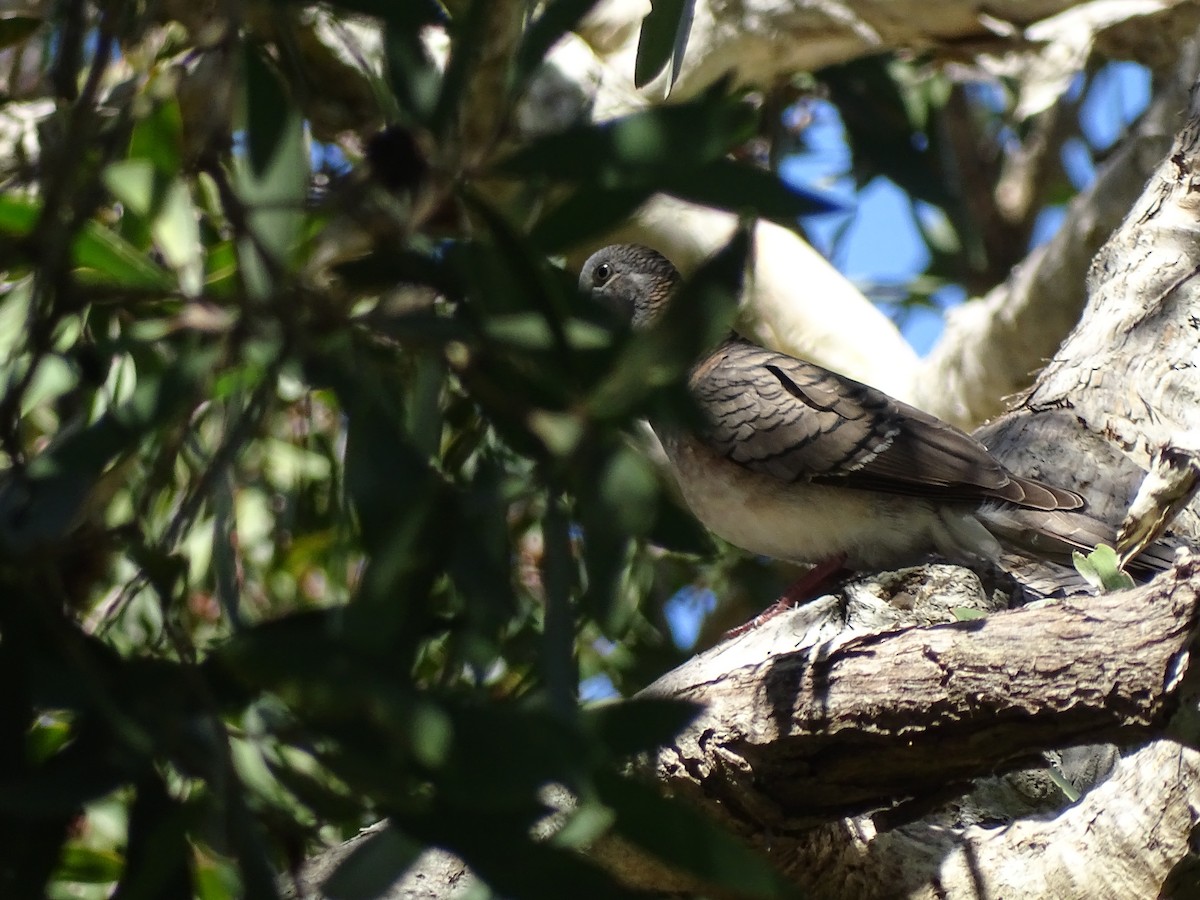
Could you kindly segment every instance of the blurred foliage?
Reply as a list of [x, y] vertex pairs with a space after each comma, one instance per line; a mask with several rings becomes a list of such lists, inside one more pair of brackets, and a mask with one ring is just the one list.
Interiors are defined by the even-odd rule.
[[[621, 897], [627, 892], [577, 851], [603, 830], [724, 890], [755, 898], [786, 894], [769, 869], [724, 833], [623, 774], [630, 757], [671, 737], [695, 712], [681, 705], [632, 700], [588, 707], [578, 702], [580, 680], [601, 678], [627, 698], [683, 658], [668, 629], [669, 598], [693, 586], [761, 606], [781, 589], [786, 573], [714, 546], [670, 497], [631, 427], [638, 416], [688, 417], [680, 375], [727, 321], [750, 245], [742, 230], [689, 283], [687, 313], [636, 336], [576, 295], [573, 278], [550, 255], [599, 237], [655, 191], [788, 224], [827, 205], [747, 160], [762, 135], [777, 135], [780, 108], [719, 85], [688, 101], [523, 141], [513, 127], [517, 101], [550, 46], [594, 5], [580, 0], [526, 3], [344, 0], [319, 7], [302, 4], [59, 3], [1, 19], [0, 173], [0, 583], [0, 897], [269, 898], [312, 849], [385, 818], [391, 827], [351, 855], [331, 883], [338, 897], [376, 896], [429, 844], [450, 848], [505, 897]], [[951, 209], [927, 155], [888, 152], [913, 124], [894, 69], [875, 61], [823, 77], [835, 101], [874, 84], [875, 113], [847, 121], [861, 172], [870, 158], [921, 200]], [[639, 50], [638, 79], [651, 80], [683, 52], [693, 3], [657, 3]], [[549, 784], [567, 787], [580, 801], [555, 841], [534, 842]], [[356, 30], [378, 36], [378, 66], [355, 59]], [[448, 37], [442, 61], [421, 34], [433, 26]]]
[[[757, 129], [757, 111], [724, 85], [689, 103], [522, 142], [511, 127], [514, 104], [548, 49], [593, 4], [559, 0], [520, 20], [499, 81], [480, 73], [516, 4], [339, 3], [337, 13], [293, 4], [247, 5], [241, 18], [178, 4], [59, 4], [63, 17], [3, 19], [2, 44], [48, 65], [7, 107], [47, 100], [31, 141], [12, 141], [3, 164], [0, 443], [5, 465], [0, 486], [0, 672], [0, 897], [267, 898], [310, 851], [384, 818], [392, 827], [349, 859], [331, 882], [339, 897], [373, 897], [430, 844], [451, 848], [504, 897], [621, 897], [626, 891], [576, 851], [603, 829], [722, 888], [759, 898], [782, 894], [774, 874], [728, 835], [623, 774], [630, 757], [668, 739], [695, 714], [684, 705], [645, 701], [580, 707], [580, 679], [602, 676], [626, 697], [681, 659], [662, 627], [662, 601], [697, 577], [691, 559], [712, 545], [669, 498], [629, 427], [638, 415], [686, 416], [680, 376], [729, 315], [749, 247], [743, 232], [696, 277], [687, 318], [638, 336], [577, 296], [573, 278], [546, 255], [602, 232], [656, 190], [793, 221], [820, 202], [727, 155]], [[372, 14], [382, 65], [351, 71], [318, 37], [317, 25], [363, 26], [348, 13]], [[550, 784], [569, 788], [579, 804], [554, 842], [533, 842]], [[343, 97], [371, 98], [357, 134], [337, 132]], [[444, 67], [420, 35], [426, 26], [444, 26], [450, 42]]]

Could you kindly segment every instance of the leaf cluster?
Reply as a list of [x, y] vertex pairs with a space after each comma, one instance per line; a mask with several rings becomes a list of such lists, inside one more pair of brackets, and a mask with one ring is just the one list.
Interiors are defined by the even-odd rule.
[[[265, 3], [236, 20], [208, 10], [185, 22], [161, 20], [141, 3], [73, 4], [68, 19], [8, 21], [0, 40], [47, 56], [45, 94], [56, 102], [40, 131], [37, 162], [6, 156], [0, 319], [0, 663], [7, 685], [0, 711], [0, 896], [279, 897], [280, 879], [314, 847], [384, 818], [390, 826], [349, 858], [329, 883], [333, 896], [375, 897], [429, 845], [452, 849], [503, 897], [622, 896], [628, 892], [578, 851], [608, 833], [718, 888], [760, 898], [783, 892], [775, 876], [736, 841], [628, 775], [629, 760], [668, 739], [695, 715], [686, 705], [636, 701], [581, 708], [580, 680], [600, 676], [628, 695], [678, 660], [654, 603], [690, 581], [679, 554], [708, 553], [708, 541], [668, 497], [635, 438], [638, 415], [690, 416], [680, 383], [691, 359], [727, 327], [750, 247], [744, 231], [696, 275], [671, 326], [636, 335], [577, 295], [573, 277], [548, 255], [599, 235], [655, 191], [789, 221], [821, 202], [728, 155], [755, 130], [755, 111], [723, 85], [690, 102], [525, 141], [512, 130], [513, 108], [550, 47], [594, 5], [571, 0], [540, 4], [534, 15], [478, 0], [458, 3], [333, 3], [333, 22], [365, 14], [382, 36], [382, 61], [368, 81], [381, 128], [362, 155], [314, 172], [316, 122], [342, 85], [313, 83], [311, 7]], [[555, 786], [576, 803], [552, 840], [534, 840]], [[436, 60], [425, 38], [432, 26], [449, 36], [447, 59]], [[496, 65], [489, 42], [506, 28], [516, 37]]]

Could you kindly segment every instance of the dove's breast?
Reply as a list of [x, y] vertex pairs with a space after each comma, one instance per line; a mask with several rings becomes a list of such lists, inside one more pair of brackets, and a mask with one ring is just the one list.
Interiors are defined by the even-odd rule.
[[722, 457], [690, 435], [660, 435], [684, 499], [696, 517], [713, 532], [734, 545], [755, 554], [801, 562], [816, 562], [844, 553], [851, 568], [880, 568], [914, 562], [926, 553], [942, 549], [948, 524], [933, 503], [917, 498], [799, 482], [790, 484], [746, 469]]

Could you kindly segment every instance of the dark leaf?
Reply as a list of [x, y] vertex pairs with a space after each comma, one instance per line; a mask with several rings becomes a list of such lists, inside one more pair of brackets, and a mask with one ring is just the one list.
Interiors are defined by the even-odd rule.
[[129, 400], [107, 412], [91, 425], [69, 434], [31, 461], [25, 481], [12, 478], [0, 485], [0, 544], [13, 552], [59, 538], [75, 523], [76, 515], [102, 472], [115, 457], [132, 449], [147, 433], [186, 411], [209, 370], [210, 357], [205, 351], [183, 354], [174, 365], [161, 375], [145, 372]]
[[42, 24], [42, 20], [38, 18], [16, 15], [0, 17], [0, 49], [6, 49], [22, 42], [36, 31]]
[[262, 48], [248, 42], [244, 46], [245, 83], [247, 108], [246, 113], [246, 130], [248, 153], [253, 176], [263, 177], [283, 138], [289, 114], [290, 103], [278, 76], [272, 67], [264, 58]]
[[723, 159], [665, 181], [662, 189], [685, 200], [746, 215], [755, 214], [788, 225], [793, 225], [799, 216], [843, 210], [842, 205], [827, 197], [792, 186], [775, 174], [754, 166]]
[[543, 679], [553, 706], [564, 717], [574, 715], [579, 678], [575, 655], [575, 610], [572, 602], [578, 581], [577, 568], [571, 546], [568, 521], [560, 498], [551, 496], [549, 509], [543, 521], [544, 553], [542, 572], [546, 601], [542, 663]]
[[705, 556], [711, 555], [714, 550], [713, 540], [692, 515], [673, 502], [663, 502], [658, 505], [656, 517], [648, 535], [650, 542], [664, 549], [678, 553]]
[[273, 295], [278, 288], [278, 276], [290, 270], [293, 250], [299, 238], [304, 221], [304, 206], [309, 187], [310, 160], [305, 141], [303, 119], [275, 74], [267, 65], [256, 47], [247, 44], [245, 53], [247, 92], [247, 131], [248, 153], [235, 159], [236, 184], [239, 197], [248, 209], [246, 222], [248, 234], [240, 235], [237, 244], [241, 275], [248, 293], [253, 299], [264, 300]]
[[830, 91], [830, 100], [838, 107], [854, 156], [855, 181], [861, 186], [877, 175], [884, 175], [913, 196], [945, 209], [952, 203], [946, 188], [947, 180], [935, 155], [929, 151], [929, 109], [921, 102], [908, 102], [905, 88], [898, 83], [892, 71], [890, 56], [880, 55], [822, 69], [817, 75]]
[[442, 705], [449, 717], [452, 740], [436, 777], [441, 797], [454, 805], [483, 811], [525, 810], [536, 816], [539, 792], [546, 783], [578, 784], [594, 757], [581, 735], [550, 709], [532, 704], [447, 702]]
[[389, 248], [388, 252], [377, 251], [367, 256], [337, 264], [335, 270], [339, 277], [356, 288], [384, 290], [406, 284], [427, 285], [450, 297], [456, 297], [461, 291], [461, 287], [441, 260], [431, 253], [413, 248]]
[[650, 12], [643, 21], [638, 44], [634, 78], [636, 87], [641, 88], [658, 76], [674, 57], [675, 63], [671, 81], [677, 77], [689, 34], [694, 10], [694, 0], [654, 0]]
[[496, 258], [508, 269], [510, 282], [520, 294], [528, 307], [538, 311], [554, 338], [555, 345], [565, 365], [570, 364], [568, 343], [563, 327], [563, 322], [569, 312], [569, 300], [562, 288], [562, 281], [554, 277], [543, 256], [536, 254], [499, 211], [483, 198], [471, 192], [466, 192], [464, 198], [472, 209], [483, 219], [496, 245]]
[[582, 184], [566, 199], [540, 218], [530, 234], [530, 239], [548, 253], [559, 252], [582, 243], [585, 239], [608, 232], [624, 221], [655, 192], [653, 187], [627, 188], [607, 188], [596, 185]]
[[394, 125], [378, 132], [369, 139], [366, 150], [366, 159], [374, 178], [388, 190], [399, 193], [416, 191], [425, 181], [430, 167], [411, 129], [402, 126]]
[[228, 826], [228, 843], [240, 874], [242, 895], [257, 900], [278, 900], [279, 896], [275, 870], [272, 864], [261, 826], [246, 805], [246, 787], [235, 777], [227, 777], [223, 796]]
[[450, 57], [445, 69], [438, 98], [429, 123], [435, 134], [445, 134], [454, 124], [459, 113], [472, 70], [477, 66], [493, 8], [493, 0], [466, 0], [467, 7], [464, 13], [454, 18], [449, 28], [451, 39]]
[[106, 795], [120, 786], [131, 775], [127, 766], [114, 764], [112, 746], [97, 733], [92, 732], [60, 752], [34, 771], [21, 773], [20, 777], [0, 784], [0, 818], [10, 815], [28, 820], [47, 819], [60, 815], [67, 816], [76, 814], [83, 805]]
[[[384, 31], [384, 51], [389, 82], [406, 125], [428, 123], [436, 104], [442, 77], [420, 38], [421, 27], [402, 23], [387, 22]], [[406, 8], [409, 4], [389, 0], [377, 0], [381, 4], [397, 9]], [[414, 9], [421, 4], [413, 4]]]
[[389, 825], [362, 840], [322, 885], [322, 894], [333, 900], [371, 900], [380, 896], [399, 879], [425, 848], [415, 843]]
[[538, 67], [549, 51], [562, 36], [574, 30], [582, 19], [597, 4], [598, 0], [556, 0], [548, 4], [540, 16], [530, 24], [526, 31], [516, 57], [516, 83], [518, 87]]
[[528, 824], [523, 818], [509, 815], [465, 815], [459, 810], [448, 810], [443, 813], [412, 822], [411, 827], [429, 842], [445, 846], [465, 860], [470, 869], [481, 878], [499, 895], [512, 900], [543, 900], [548, 897], [563, 897], [565, 889], [573, 900], [633, 900], [646, 896], [622, 887], [606, 873], [584, 861], [576, 852], [533, 841], [527, 837]]
[[184, 810], [169, 794], [157, 775], [149, 774], [137, 785], [137, 798], [131, 808], [125, 868], [114, 895], [115, 900], [175, 900], [192, 894], [192, 851], [186, 836]]
[[715, 161], [754, 134], [757, 113], [748, 105], [727, 95], [723, 81], [695, 100], [640, 111], [597, 125], [578, 125], [536, 140], [499, 164], [500, 170], [508, 174], [593, 184], [608, 189], [642, 187], [655, 184], [659, 180]]
[[794, 896], [794, 890], [779, 876], [768, 862], [698, 812], [679, 801], [662, 796], [654, 788], [630, 779], [614, 775], [601, 775], [597, 782], [600, 798], [616, 812], [615, 833], [659, 860], [696, 877], [723, 893], [746, 898], [782, 898]]
[[595, 735], [612, 756], [619, 760], [635, 754], [654, 750], [672, 740], [699, 716], [703, 709], [700, 705], [679, 700], [647, 699], [635, 699], [597, 706], [583, 713], [583, 725], [585, 730]]

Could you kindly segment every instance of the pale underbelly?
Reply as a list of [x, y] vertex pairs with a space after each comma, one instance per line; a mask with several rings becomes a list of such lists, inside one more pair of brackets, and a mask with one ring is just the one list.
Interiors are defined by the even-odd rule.
[[744, 469], [690, 439], [664, 441], [681, 491], [690, 509], [707, 528], [731, 543], [754, 554], [802, 562], [815, 562], [844, 553], [851, 568], [885, 567], [913, 562], [939, 547], [933, 532], [942, 530], [940, 519], [932, 504], [918, 498], [803, 483], [788, 483]]

